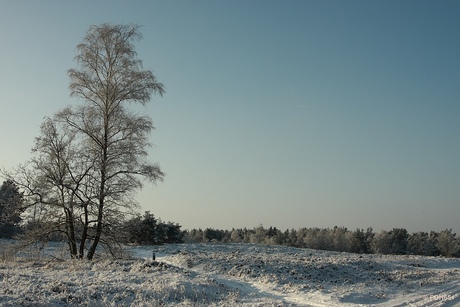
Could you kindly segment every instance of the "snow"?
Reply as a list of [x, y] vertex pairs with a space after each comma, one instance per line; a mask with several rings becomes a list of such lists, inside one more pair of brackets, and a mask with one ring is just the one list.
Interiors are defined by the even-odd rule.
[[[25, 254], [12, 260], [0, 261], [0, 306], [69, 306], [157, 306], [161, 305], [174, 306], [453, 306], [460, 305], [460, 259], [448, 259], [436, 257], [381, 255], [362, 255], [286, 247], [245, 244], [180, 244], [176, 245], [130, 247], [132, 259], [118, 260], [103, 258], [94, 261], [60, 260], [62, 251], [56, 247], [35, 260]], [[152, 252], [156, 253], [156, 261], [152, 261]]]

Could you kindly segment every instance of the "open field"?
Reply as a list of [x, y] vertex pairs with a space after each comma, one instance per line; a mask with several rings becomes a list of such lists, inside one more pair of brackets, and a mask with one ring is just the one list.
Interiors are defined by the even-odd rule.
[[[123, 260], [98, 259], [92, 262], [82, 261], [59, 260], [60, 256], [51, 257], [53, 253], [62, 253], [58, 248], [37, 259], [29, 259], [25, 256], [19, 256], [14, 259], [0, 262], [0, 306], [162, 306], [364, 306], [460, 306], [460, 259], [414, 256], [361, 255], [285, 247], [237, 244], [223, 245], [201, 244], [183, 244], [148, 247], [134, 247], [130, 249], [133, 259]], [[156, 261], [152, 261], [152, 251], [156, 252]]]

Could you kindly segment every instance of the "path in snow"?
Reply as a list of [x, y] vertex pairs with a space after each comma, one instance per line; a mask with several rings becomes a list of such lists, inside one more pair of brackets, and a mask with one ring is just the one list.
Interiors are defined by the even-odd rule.
[[302, 304], [302, 306], [312, 306], [307, 304], [300, 299], [298, 300], [294, 298], [290, 300], [286, 298], [283, 294], [266, 288], [256, 283], [250, 283], [237, 278], [233, 278], [228, 276], [224, 276], [220, 274], [215, 274], [207, 272], [199, 267], [190, 267], [187, 265], [179, 265], [172, 261], [168, 260], [168, 256], [164, 255], [156, 257], [158, 261], [159, 261], [186, 271], [192, 272], [197, 275], [204, 275], [209, 278], [226, 287], [237, 291], [241, 295], [240, 299], [243, 303], [246, 297], [250, 297], [251, 301], [256, 300], [264, 300], [268, 298], [277, 301], [288, 301], [297, 305]]
[[458, 279], [457, 281], [453, 281], [439, 287], [436, 287], [422, 291], [405, 295], [401, 298], [392, 300], [388, 306], [402, 307], [407, 306], [460, 306], [460, 282]]
[[447, 259], [434, 257], [404, 256], [359, 255], [283, 247], [248, 245], [187, 245], [178, 245], [165, 253], [161, 260], [189, 271], [209, 277], [226, 286], [237, 290], [244, 296], [262, 299], [271, 299], [288, 305], [303, 306], [420, 306], [460, 306], [460, 259]]

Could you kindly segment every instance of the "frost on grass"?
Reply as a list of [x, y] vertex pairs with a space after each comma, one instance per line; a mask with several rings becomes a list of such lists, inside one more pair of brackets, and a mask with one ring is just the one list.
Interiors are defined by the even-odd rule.
[[[99, 259], [91, 262], [78, 260], [60, 260], [56, 257], [42, 257], [35, 259], [24, 257], [0, 261], [0, 306], [222, 306], [368, 306], [424, 306], [432, 304], [439, 306], [453, 306], [460, 303], [460, 259], [448, 259], [435, 257], [362, 255], [285, 247], [237, 244], [223, 245], [183, 244], [157, 247], [140, 247], [131, 249], [134, 259], [118, 260]], [[152, 251], [156, 252], [157, 261], [152, 261]]]
[[379, 304], [383, 306], [390, 306], [411, 295], [419, 295], [419, 300], [434, 293], [443, 293], [442, 289], [448, 289], [456, 285], [458, 290], [450, 296], [460, 302], [460, 259], [450, 259], [435, 257], [383, 255], [364, 255], [273, 246], [229, 244], [231, 245], [216, 245], [212, 248], [196, 245], [187, 245], [167, 258], [170, 262], [182, 267], [189, 267], [193, 270], [227, 278], [246, 282], [267, 293], [276, 294], [288, 302], [295, 302], [299, 305], [323, 306], [325, 299], [328, 305], [351, 304]]
[[211, 305], [221, 301], [226, 301], [236, 297], [233, 292], [214, 281], [202, 276], [192, 276], [181, 269], [161, 262], [157, 262], [138, 260], [98, 261], [94, 262], [78, 261], [68, 261], [62, 262], [40, 260], [42, 261], [5, 262], [0, 265], [0, 305], [5, 306], [21, 305], [30, 306], [62, 306], [66, 305], [85, 306], [154, 306], [168, 305], [172, 306]]

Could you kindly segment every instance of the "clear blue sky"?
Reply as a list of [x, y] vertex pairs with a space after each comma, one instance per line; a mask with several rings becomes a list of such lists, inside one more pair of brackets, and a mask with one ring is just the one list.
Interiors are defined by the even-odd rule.
[[30, 159], [30, 150], [43, 118], [76, 101], [69, 97], [67, 70], [74, 67], [75, 48], [90, 25], [106, 22], [139, 24], [144, 37], [137, 47], [139, 57], [166, 87], [166, 96], [156, 98], [143, 110], [153, 117], [157, 129], [152, 135], [151, 159], [160, 163], [167, 175], [164, 182], [155, 186], [147, 185], [137, 198], [144, 209], [163, 219], [180, 223], [185, 228], [211, 227], [225, 229], [263, 225], [282, 228], [347, 226], [352, 229], [371, 226], [376, 230], [404, 227], [410, 232], [449, 229], [460, 231], [460, 1], [118, 1], [0, 1], [0, 165], [9, 168]]

